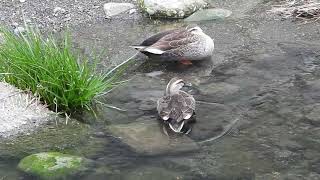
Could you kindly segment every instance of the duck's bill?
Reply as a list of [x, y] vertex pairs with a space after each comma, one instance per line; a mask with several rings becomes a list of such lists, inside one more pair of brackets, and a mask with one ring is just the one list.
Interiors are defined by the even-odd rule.
[[175, 124], [169, 123], [169, 127], [175, 132], [177, 133], [181, 133], [181, 131], [184, 125], [184, 121], [180, 122], [182, 123], [173, 123]]

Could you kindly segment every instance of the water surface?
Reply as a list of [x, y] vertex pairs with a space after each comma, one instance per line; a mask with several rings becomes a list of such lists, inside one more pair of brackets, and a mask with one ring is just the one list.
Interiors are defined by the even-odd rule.
[[[97, 121], [92, 124], [86, 140], [79, 141], [81, 146], [62, 146], [62, 150], [82, 155], [96, 161], [95, 167], [88, 172], [73, 178], [78, 179], [215, 179], [223, 180], [236, 179], [320, 179], [320, 133], [319, 129], [320, 121], [320, 79], [320, 34], [319, 23], [300, 24], [302, 22], [277, 21], [269, 17], [264, 11], [270, 6], [270, 2], [250, 3], [241, 5], [237, 11], [237, 4], [228, 4], [218, 1], [218, 5], [234, 10], [234, 14], [228, 19], [217, 21], [207, 21], [198, 23], [208, 35], [214, 38], [216, 48], [212, 59], [186, 67], [175, 64], [154, 63], [142, 58], [137, 59], [135, 70], [129, 73], [130, 81], [104, 97], [103, 102], [121, 108], [124, 112], [100, 106]], [[202, 145], [197, 149], [187, 152], [180, 153], [173, 150], [169, 153], [150, 155], [138, 152], [108, 131], [108, 126], [152, 121], [157, 121], [155, 106], [155, 102], [163, 93], [166, 83], [175, 75], [192, 84], [189, 90], [198, 101], [196, 109], [197, 121], [188, 137], [191, 141], [196, 143], [219, 134], [228, 123], [241, 115], [241, 119], [232, 132], [218, 141]], [[128, 45], [140, 43], [144, 38], [162, 30], [187, 25], [180, 21], [154, 21], [146, 19], [132, 20], [114, 19], [104, 24], [97, 24], [89, 29], [83, 26], [74, 28], [77, 46], [85, 53], [90, 53], [91, 47], [95, 46], [108, 52], [100, 68], [102, 69], [111, 64], [116, 64], [137, 53]], [[16, 173], [15, 168], [18, 158], [14, 155], [11, 162], [6, 157], [0, 164], [4, 177], [26, 177]], [[93, 119], [88, 114], [84, 119]], [[85, 145], [90, 151], [82, 150]]]

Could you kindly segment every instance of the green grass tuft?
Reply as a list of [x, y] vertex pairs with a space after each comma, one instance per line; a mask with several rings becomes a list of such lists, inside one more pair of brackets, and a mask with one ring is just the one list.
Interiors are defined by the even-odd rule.
[[98, 57], [94, 57], [91, 63], [89, 63], [89, 58], [73, 52], [71, 48], [70, 35], [66, 34], [62, 39], [60, 43], [51, 36], [44, 38], [39, 31], [29, 28], [23, 33], [16, 35], [10, 31], [4, 28], [0, 28], [0, 35], [2, 34], [3, 42], [0, 46], [0, 73], [5, 81], [23, 90], [28, 90], [37, 95], [47, 104], [50, 109], [68, 113], [85, 108], [91, 110], [91, 104], [94, 98], [104, 93], [109, 91], [116, 86], [119, 78], [124, 71], [124, 66], [120, 66], [118, 71], [110, 73], [107, 72], [103, 74], [96, 72], [96, 64]]

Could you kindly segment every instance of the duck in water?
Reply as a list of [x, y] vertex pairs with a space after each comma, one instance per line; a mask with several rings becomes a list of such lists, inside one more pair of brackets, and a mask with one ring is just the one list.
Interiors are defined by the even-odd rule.
[[202, 60], [211, 57], [214, 49], [214, 42], [212, 38], [205, 34], [199, 26], [190, 27], [165, 31], [152, 36], [145, 40], [139, 45], [131, 46], [147, 56], [151, 59], [154, 59], [164, 61], [178, 61], [184, 64], [192, 64], [191, 61]]
[[168, 124], [171, 130], [178, 133], [189, 133], [192, 129], [188, 127], [184, 128], [184, 126], [188, 126], [188, 122], [189, 123], [194, 120], [192, 117], [195, 113], [194, 114], [195, 108], [195, 100], [192, 95], [191, 95], [180, 89], [184, 86], [183, 80], [178, 78], [172, 78], [168, 84], [166, 88], [164, 96], [157, 100], [157, 108], [158, 114], [161, 119]]

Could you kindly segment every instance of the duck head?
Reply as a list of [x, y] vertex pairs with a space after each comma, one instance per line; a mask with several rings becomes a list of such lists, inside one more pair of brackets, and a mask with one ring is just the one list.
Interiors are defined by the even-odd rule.
[[170, 95], [177, 94], [179, 91], [184, 85], [185, 84], [183, 80], [179, 78], [175, 78], [177, 77], [173, 78], [172, 78], [169, 83], [168, 83], [166, 88], [165, 95]]
[[203, 31], [199, 26], [195, 26], [187, 30], [190, 32], [194, 34], [203, 34]]

